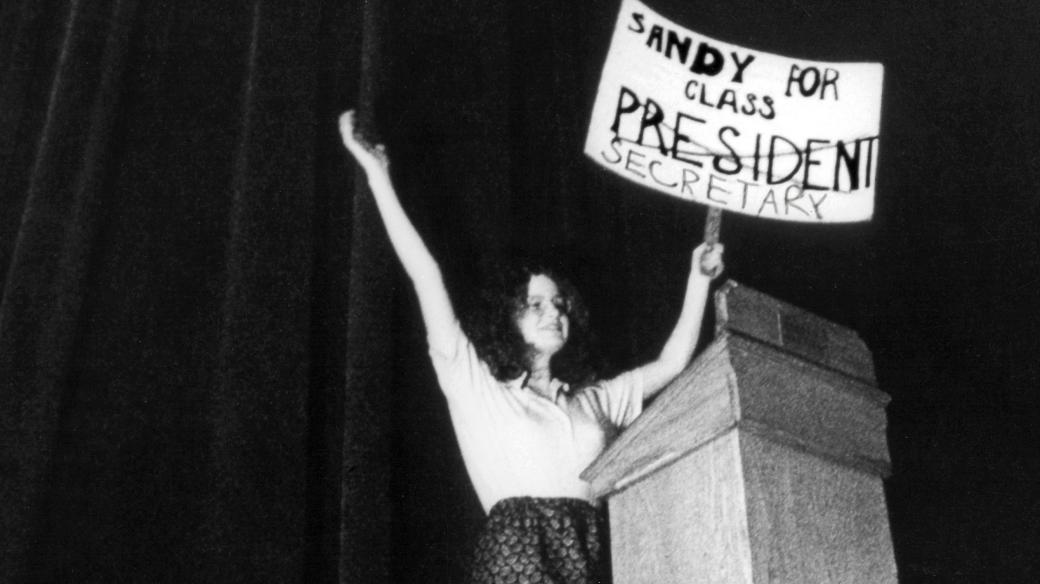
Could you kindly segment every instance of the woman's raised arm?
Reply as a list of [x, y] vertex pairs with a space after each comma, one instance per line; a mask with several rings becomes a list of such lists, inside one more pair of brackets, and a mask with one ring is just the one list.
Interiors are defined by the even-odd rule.
[[649, 399], [671, 382], [689, 364], [697, 345], [711, 281], [723, 270], [722, 257], [723, 247], [720, 243], [710, 247], [706, 244], [701, 244], [693, 251], [690, 272], [682, 310], [676, 325], [657, 359], [641, 367], [644, 381], [644, 399]]
[[339, 117], [339, 128], [344, 145], [365, 172], [379, 212], [393, 247], [416, 291], [431, 347], [440, 350], [450, 349], [451, 335], [456, 318], [437, 263], [404, 211], [392, 184], [389, 172], [389, 161], [383, 145], [371, 145], [357, 134], [355, 114], [351, 109]]

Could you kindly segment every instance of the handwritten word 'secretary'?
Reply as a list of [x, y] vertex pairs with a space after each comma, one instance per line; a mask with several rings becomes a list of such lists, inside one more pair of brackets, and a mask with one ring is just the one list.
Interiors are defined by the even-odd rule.
[[693, 200], [758, 216], [769, 216], [801, 219], [826, 220], [824, 204], [832, 193], [820, 191], [808, 191], [795, 182], [784, 185], [765, 185], [687, 167], [666, 167], [662, 161], [619, 141], [611, 142], [610, 151], [601, 152], [602, 161], [643, 182], [653, 182], [658, 188], [684, 199]]

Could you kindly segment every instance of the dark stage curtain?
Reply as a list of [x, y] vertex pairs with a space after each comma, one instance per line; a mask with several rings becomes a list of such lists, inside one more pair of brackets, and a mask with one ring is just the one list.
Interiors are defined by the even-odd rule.
[[4, 2], [0, 16], [0, 275], [0, 582], [216, 582], [233, 581], [384, 582], [389, 572], [389, 435], [386, 381], [392, 339], [383, 314], [393, 298], [382, 235], [339, 145], [334, 121], [340, 109], [373, 99], [378, 81], [370, 76], [378, 21], [374, 3], [321, 1], [175, 2], [29, 0]]

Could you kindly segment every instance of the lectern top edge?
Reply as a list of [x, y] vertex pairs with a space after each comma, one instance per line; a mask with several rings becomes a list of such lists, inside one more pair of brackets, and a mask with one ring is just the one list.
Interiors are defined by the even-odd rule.
[[876, 378], [870, 351], [856, 332], [819, 316], [768, 296], [729, 279], [715, 292], [716, 337], [725, 331], [748, 337], [777, 347], [808, 361], [816, 363], [876, 386]]

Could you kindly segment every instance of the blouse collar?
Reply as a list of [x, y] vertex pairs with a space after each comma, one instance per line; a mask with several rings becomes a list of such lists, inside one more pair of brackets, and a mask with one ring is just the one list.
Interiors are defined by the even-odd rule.
[[[550, 380], [550, 389], [552, 393], [554, 402], [558, 401], [561, 394], [565, 394], [569, 392], [569, 384], [555, 377]], [[539, 395], [534, 390], [529, 388], [526, 383], [530, 373], [525, 371], [518, 377], [508, 383], [509, 387], [513, 389], [530, 391], [532, 394]]]

